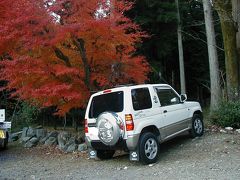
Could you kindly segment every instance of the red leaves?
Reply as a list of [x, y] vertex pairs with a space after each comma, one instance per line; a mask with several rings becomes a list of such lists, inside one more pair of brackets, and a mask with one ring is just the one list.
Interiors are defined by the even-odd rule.
[[[5, 60], [0, 63], [0, 67], [3, 67], [0, 72], [0, 78], [9, 82], [7, 86], [8, 89], [15, 89], [14, 95], [38, 105], [41, 107], [57, 106], [58, 110], [58, 114], [63, 115], [72, 108], [84, 107], [86, 104], [91, 91], [113, 86], [112, 85], [136, 82], [137, 83], [142, 83], [146, 80], [149, 69], [147, 62], [143, 57], [131, 57], [135, 50], [135, 43], [141, 42], [141, 38], [146, 37], [145, 33], [140, 31], [139, 27], [123, 15], [123, 11], [131, 8], [132, 3], [123, 0], [117, 1], [111, 1], [115, 4], [106, 4], [105, 0], [101, 1], [97, 0], [58, 0], [52, 4], [44, 4], [42, 0], [21, 0], [15, 1], [1, 0], [0, 5], [0, 58], [2, 53], [8, 53], [13, 60]], [[100, 6], [102, 9], [102, 15], [98, 16]]]
[[79, 70], [80, 69], [73, 67], [75, 68], [70, 68], [65, 66], [65, 65], [56, 64], [53, 68], [54, 71], [56, 76], [61, 76], [68, 75], [72, 74], [70, 75], [76, 75], [74, 76], [78, 75], [82, 77], [83, 77], [82, 71], [81, 73]]

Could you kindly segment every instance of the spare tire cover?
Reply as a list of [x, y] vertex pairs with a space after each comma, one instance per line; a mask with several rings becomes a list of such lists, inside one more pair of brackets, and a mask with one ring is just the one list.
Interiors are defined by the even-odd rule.
[[123, 122], [121, 119], [116, 113], [112, 112], [103, 112], [98, 116], [97, 121], [98, 132], [98, 136], [102, 143], [106, 144], [104, 145], [112, 146], [116, 144], [118, 142], [119, 138], [124, 136], [124, 130], [123, 130], [119, 127], [125, 127], [123, 126]]

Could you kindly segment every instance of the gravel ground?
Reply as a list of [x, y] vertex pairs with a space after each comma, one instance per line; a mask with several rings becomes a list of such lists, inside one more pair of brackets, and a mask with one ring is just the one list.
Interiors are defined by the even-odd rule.
[[224, 179], [240, 179], [240, 134], [236, 135], [237, 134], [212, 133], [208, 132], [201, 138], [190, 139], [187, 135], [183, 135], [168, 142], [161, 144], [161, 151], [159, 161], [155, 164], [144, 166], [137, 162], [129, 162], [128, 155], [118, 151], [117, 154], [113, 159], [105, 161], [95, 160], [89, 160], [86, 153], [78, 153], [64, 154], [52, 147], [41, 146], [30, 149], [24, 149], [17, 143], [11, 143], [6, 151], [0, 151], [0, 179], [86, 179], [112, 179], [116, 180], [127, 179], [166, 179], [170, 180], [179, 179], [215, 179], [219, 180]]

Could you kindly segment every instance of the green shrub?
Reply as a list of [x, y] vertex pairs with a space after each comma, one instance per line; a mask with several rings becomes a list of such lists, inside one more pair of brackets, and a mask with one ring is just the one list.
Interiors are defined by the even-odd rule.
[[37, 107], [27, 104], [29, 103], [24, 102], [22, 103], [21, 118], [25, 120], [26, 124], [30, 125], [35, 123], [37, 119], [39, 113], [39, 109], [38, 111]]
[[25, 102], [21, 102], [19, 106], [19, 110], [16, 112], [15, 113], [12, 120], [12, 130], [15, 131], [21, 130], [24, 127], [29, 126], [33, 126], [37, 123], [37, 119], [39, 114], [39, 111], [37, 107], [29, 105], [29, 104]]
[[235, 101], [237, 102], [222, 102], [218, 108], [219, 109], [215, 110], [211, 116], [212, 123], [218, 125], [219, 125], [223, 127], [227, 127], [229, 126], [235, 128], [240, 128], [240, 101]]

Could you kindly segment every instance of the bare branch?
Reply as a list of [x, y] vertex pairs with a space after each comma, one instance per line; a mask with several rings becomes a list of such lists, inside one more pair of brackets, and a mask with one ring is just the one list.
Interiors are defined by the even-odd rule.
[[[196, 40], [199, 40], [206, 44], [208, 43], [204, 40], [198, 37], [194, 36], [193, 35], [188, 33], [184, 31], [181, 32], [184, 33], [184, 34], [189, 36]], [[216, 48], [222, 51], [224, 51], [224, 49], [218, 46], [216, 46]]]
[[64, 55], [62, 51], [58, 48], [56, 47], [54, 47], [54, 49], [56, 56], [60, 59], [64, 61], [67, 67], [71, 67], [71, 65], [68, 57]]

